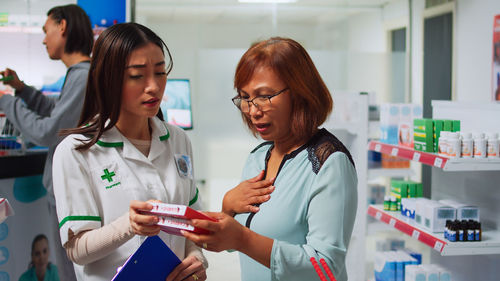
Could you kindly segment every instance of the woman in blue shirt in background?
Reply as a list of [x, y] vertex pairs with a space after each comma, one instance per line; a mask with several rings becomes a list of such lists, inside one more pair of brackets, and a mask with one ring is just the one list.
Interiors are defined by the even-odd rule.
[[310, 261], [310, 257], [324, 258], [338, 281], [347, 280], [345, 259], [354, 223], [357, 205], [357, 178], [354, 163], [348, 150], [336, 137], [326, 130], [318, 128], [331, 112], [333, 103], [330, 93], [305, 49], [296, 41], [285, 38], [276, 37], [254, 44], [242, 57], [236, 69], [234, 85], [238, 94], [232, 101], [241, 112], [244, 121], [253, 133], [266, 141], [255, 148], [248, 157], [243, 172], [243, 182], [226, 194], [223, 203], [222, 213], [208, 213], [220, 221], [216, 222], [193, 220], [192, 225], [210, 230], [211, 235], [199, 235], [184, 233], [186, 237], [207, 250], [218, 251], [233, 249], [240, 251], [242, 280], [316, 280], [317, 275]]

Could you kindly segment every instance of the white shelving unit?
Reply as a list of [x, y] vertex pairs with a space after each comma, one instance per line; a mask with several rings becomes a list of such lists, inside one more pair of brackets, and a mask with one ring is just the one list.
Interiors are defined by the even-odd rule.
[[418, 225], [414, 220], [404, 216], [400, 212], [383, 210], [383, 205], [371, 205], [368, 210], [368, 214], [380, 221], [385, 223], [391, 227], [400, 231], [414, 238], [432, 248], [438, 252], [443, 256], [481, 255], [500, 254], [500, 231], [496, 230], [486, 231], [482, 231], [482, 241], [476, 242], [451, 242], [445, 239], [443, 233], [434, 233], [427, 230]]
[[[500, 179], [500, 159], [451, 159], [431, 153], [416, 151], [410, 148], [387, 145], [377, 142], [369, 142], [369, 149], [415, 161], [432, 166], [431, 198], [436, 200], [445, 199], [453, 199], [480, 207], [482, 228], [482, 242], [451, 242], [445, 239], [442, 233], [433, 233], [421, 228], [412, 221], [396, 212], [384, 211], [382, 207], [377, 205], [371, 205], [367, 211], [369, 215], [406, 234], [434, 249], [431, 253], [430, 262], [446, 267], [452, 274], [452, 280], [456, 281], [475, 280], [497, 280], [500, 273], [500, 214], [498, 207], [500, 199], [499, 185]], [[490, 103], [477, 104], [441, 101], [433, 101], [433, 119], [452, 119], [461, 121], [461, 132], [500, 132], [500, 104]]]
[[420, 151], [416, 151], [411, 148], [387, 144], [375, 141], [371, 141], [368, 146], [370, 150], [372, 150], [406, 159], [416, 161], [428, 165], [443, 169], [445, 171], [500, 171], [500, 158], [485, 158], [481, 159], [475, 158], [450, 158], [432, 153]]

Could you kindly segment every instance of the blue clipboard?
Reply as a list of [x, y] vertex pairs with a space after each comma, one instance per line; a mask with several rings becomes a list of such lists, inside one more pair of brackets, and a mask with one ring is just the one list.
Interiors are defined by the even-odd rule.
[[157, 236], [152, 236], [147, 238], [137, 250], [124, 264], [117, 274], [113, 277], [112, 281], [125, 281], [148, 280], [152, 281], [159, 280], [164, 281], [177, 265], [181, 263], [179, 259], [165, 243]]

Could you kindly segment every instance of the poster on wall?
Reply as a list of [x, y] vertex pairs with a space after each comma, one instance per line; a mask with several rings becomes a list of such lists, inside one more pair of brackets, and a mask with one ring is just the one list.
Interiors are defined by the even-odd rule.
[[492, 99], [495, 101], [500, 101], [500, 14], [494, 17], [493, 36], [493, 55], [492, 86]]

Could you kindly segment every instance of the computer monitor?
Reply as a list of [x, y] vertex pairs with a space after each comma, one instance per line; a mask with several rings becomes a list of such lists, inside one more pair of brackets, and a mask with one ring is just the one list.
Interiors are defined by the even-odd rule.
[[184, 129], [193, 129], [191, 106], [190, 87], [190, 83], [189, 79], [168, 79], [163, 99], [160, 105], [165, 121], [171, 124], [176, 125]]

